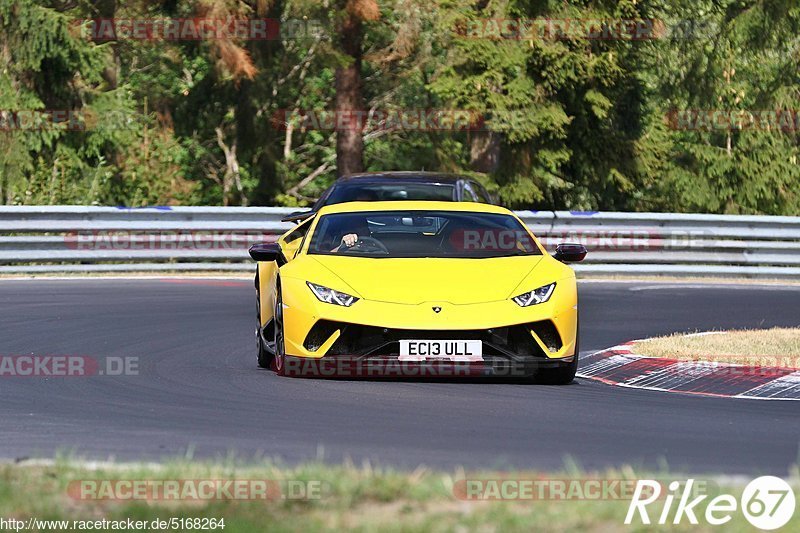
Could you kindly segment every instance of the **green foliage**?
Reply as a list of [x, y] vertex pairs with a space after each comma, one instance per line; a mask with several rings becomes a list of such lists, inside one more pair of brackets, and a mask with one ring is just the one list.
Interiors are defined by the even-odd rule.
[[[667, 118], [685, 110], [741, 112], [797, 109], [800, 96], [800, 6], [780, 0], [591, 0], [557, 1], [387, 0], [378, 2], [380, 17], [364, 21], [362, 89], [367, 109], [388, 112], [443, 109], [467, 111], [482, 118], [469, 130], [390, 129], [370, 121], [364, 131], [364, 160], [367, 170], [435, 170], [466, 173], [478, 177], [511, 208], [692, 211], [800, 215], [800, 178], [798, 130], [774, 128], [678, 128]], [[236, 1], [116, 2], [115, 18], [253, 17], [312, 21], [316, 32], [269, 41], [230, 39], [163, 41], [123, 39], [95, 43], [77, 21], [98, 17], [94, 2], [51, 2], [43, 0], [0, 0], [0, 118], [6, 126], [16, 111], [66, 110], [86, 121], [86, 127], [0, 128], [0, 202], [10, 204], [152, 204], [309, 205], [336, 177], [336, 131], [283, 124], [275, 119], [297, 112], [321, 113], [335, 104], [334, 71], [345, 60], [336, 47], [336, 29], [346, 4], [290, 0], [279, 2]], [[586, 39], [572, 33], [566, 38], [507, 39], [492, 19], [655, 20], [656, 39]]]

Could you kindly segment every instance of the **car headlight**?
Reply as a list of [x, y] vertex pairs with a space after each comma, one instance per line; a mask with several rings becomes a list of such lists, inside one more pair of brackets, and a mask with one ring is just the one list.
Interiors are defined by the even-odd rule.
[[349, 307], [359, 299], [348, 294], [309, 282], [307, 284], [311, 290], [320, 301], [327, 303]]
[[556, 283], [552, 283], [514, 297], [511, 299], [521, 307], [525, 307], [542, 303], [547, 302], [550, 298], [555, 289]]

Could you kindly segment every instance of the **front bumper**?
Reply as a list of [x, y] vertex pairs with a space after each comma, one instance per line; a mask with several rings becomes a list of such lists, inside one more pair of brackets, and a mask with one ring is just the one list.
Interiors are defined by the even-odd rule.
[[362, 360], [379, 358], [392, 359], [400, 356], [400, 341], [408, 339], [441, 340], [477, 340], [482, 342], [484, 359], [489, 358], [500, 361], [522, 362], [528, 359], [547, 359], [548, 355], [557, 354], [563, 347], [563, 341], [552, 320], [544, 320], [533, 323], [482, 329], [405, 329], [340, 322], [322, 319], [316, 322], [306, 336], [302, 347], [309, 352], [322, 353], [325, 357], [340, 356], [349, 356]]
[[559, 283], [559, 289], [549, 302], [524, 308], [509, 300], [470, 304], [431, 301], [418, 304], [401, 304], [361, 299], [350, 308], [319, 302], [301, 279], [282, 278], [285, 350], [288, 356], [313, 359], [336, 359], [358, 361], [397, 361], [400, 339], [465, 340], [477, 339], [483, 341], [484, 367], [495, 368], [511, 365], [527, 365], [540, 366], [549, 360], [565, 360], [575, 355], [577, 332], [577, 296], [574, 286], [574, 279]]

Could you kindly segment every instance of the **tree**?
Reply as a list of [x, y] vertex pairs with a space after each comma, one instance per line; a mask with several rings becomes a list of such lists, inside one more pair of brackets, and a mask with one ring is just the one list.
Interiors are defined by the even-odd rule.
[[[337, 39], [341, 51], [343, 64], [337, 67], [335, 76], [336, 98], [336, 114], [343, 117], [358, 116], [364, 111], [361, 74], [362, 62], [363, 21], [376, 20], [379, 16], [378, 7], [374, 0], [341, 0], [339, 4]], [[360, 119], [356, 119], [349, 127], [340, 128], [337, 132], [337, 169], [339, 176], [363, 171], [363, 143]]]

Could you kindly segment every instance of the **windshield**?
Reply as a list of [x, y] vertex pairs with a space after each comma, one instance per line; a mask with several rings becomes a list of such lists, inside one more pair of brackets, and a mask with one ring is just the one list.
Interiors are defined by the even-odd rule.
[[320, 218], [309, 245], [308, 254], [328, 254], [379, 257], [396, 257], [485, 258], [524, 255], [541, 255], [540, 250], [528, 232], [518, 220], [510, 215], [470, 212], [428, 211], [372, 212], [342, 213], [325, 215]]
[[385, 201], [410, 200], [455, 201], [455, 188], [454, 184], [438, 183], [406, 183], [345, 183], [336, 185], [324, 205], [329, 205], [355, 201]]

